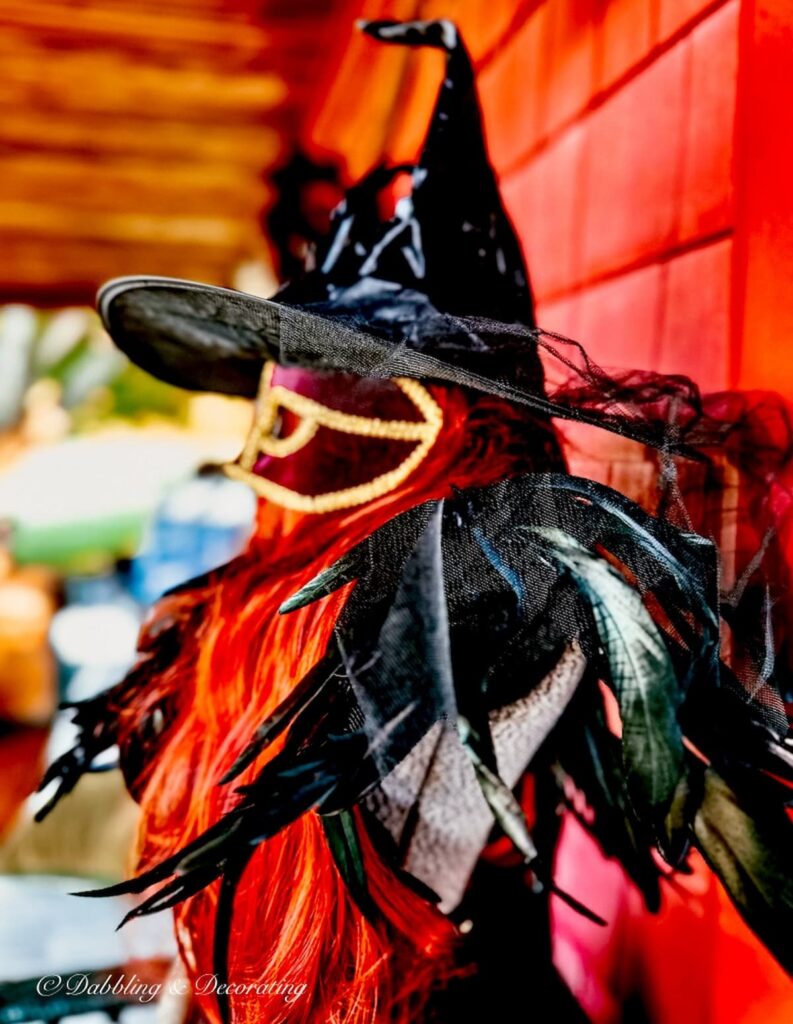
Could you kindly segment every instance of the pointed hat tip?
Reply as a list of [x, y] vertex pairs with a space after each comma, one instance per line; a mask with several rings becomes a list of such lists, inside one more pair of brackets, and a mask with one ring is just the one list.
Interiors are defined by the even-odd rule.
[[399, 21], [386, 19], [372, 20], [361, 19], [356, 22], [356, 27], [368, 35], [382, 42], [414, 46], [427, 46], [444, 50], [449, 54], [459, 47], [460, 39], [456, 25], [448, 19], [438, 19], [426, 21]]

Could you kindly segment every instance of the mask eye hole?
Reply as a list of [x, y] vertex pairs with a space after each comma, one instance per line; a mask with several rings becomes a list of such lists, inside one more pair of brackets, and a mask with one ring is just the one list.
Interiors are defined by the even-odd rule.
[[309, 416], [303, 416], [289, 409], [273, 404], [259, 437], [256, 453], [278, 458], [284, 458], [297, 452], [313, 438], [319, 427], [317, 420]]
[[[427, 389], [415, 379], [397, 378], [393, 381], [421, 416], [417, 419], [386, 419], [343, 412], [283, 386], [272, 384], [273, 364], [268, 363], [262, 376], [255, 423], [238, 461], [225, 467], [228, 476], [248, 482], [261, 497], [296, 511], [311, 513], [329, 512], [366, 503], [391, 492], [403, 482], [424, 459], [434, 444], [443, 425], [443, 411]], [[257, 468], [261, 456], [285, 458], [299, 451], [314, 437], [320, 427], [354, 436], [412, 443], [410, 452], [398, 465], [364, 481], [339, 490], [316, 494], [302, 494], [271, 479]]]

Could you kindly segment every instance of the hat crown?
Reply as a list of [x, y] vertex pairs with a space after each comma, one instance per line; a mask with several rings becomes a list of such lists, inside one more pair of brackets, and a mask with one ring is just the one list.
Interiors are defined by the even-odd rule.
[[[419, 22], [376, 21], [362, 24], [363, 31], [382, 42], [441, 49], [446, 55], [446, 72], [435, 106], [424, 147], [416, 166], [379, 167], [350, 189], [334, 214], [330, 236], [317, 250], [314, 271], [285, 288], [278, 298], [292, 302], [311, 301], [351, 287], [364, 278], [372, 278], [419, 291], [441, 312], [535, 325], [532, 295], [518, 239], [503, 206], [495, 175], [488, 159], [471, 59], [454, 25], [446, 20]], [[378, 212], [379, 194], [399, 173], [412, 172], [412, 192], [398, 202], [394, 218], [383, 223]]]

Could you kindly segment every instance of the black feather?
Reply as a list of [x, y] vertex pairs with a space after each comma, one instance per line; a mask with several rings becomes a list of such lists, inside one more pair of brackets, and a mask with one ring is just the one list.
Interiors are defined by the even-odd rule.
[[793, 944], [790, 939], [793, 926], [793, 879], [790, 868], [793, 851], [793, 825], [781, 807], [758, 799], [757, 794], [743, 795], [734, 790], [710, 767], [704, 769], [702, 802], [694, 818], [693, 829], [696, 845], [721, 880], [741, 914], [784, 968], [793, 974]]
[[235, 778], [250, 764], [304, 712], [321, 696], [341, 667], [341, 659], [336, 651], [332, 651], [304, 676], [287, 697], [265, 721], [260, 725], [246, 749], [239, 755], [232, 766], [220, 780], [220, 784], [227, 784]]
[[233, 910], [239, 882], [256, 848], [251, 846], [229, 861], [225, 866], [219, 889], [214, 922], [213, 951], [213, 971], [217, 981], [216, 996], [220, 1016], [222, 1024], [231, 1024], [232, 1016], [228, 990], [229, 980], [229, 964], [228, 960], [229, 944], [233, 935]]
[[343, 810], [331, 815], [322, 815], [321, 820], [328, 844], [339, 872], [351, 896], [359, 910], [370, 923], [376, 924], [382, 921], [382, 916], [372, 898], [367, 883], [359, 837], [354, 816], [348, 811]]

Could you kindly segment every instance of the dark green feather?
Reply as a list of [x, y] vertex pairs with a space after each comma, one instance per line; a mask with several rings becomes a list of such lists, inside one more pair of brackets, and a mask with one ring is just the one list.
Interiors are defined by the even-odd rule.
[[753, 797], [740, 796], [709, 766], [704, 771], [702, 802], [694, 818], [693, 828], [696, 844], [711, 867], [720, 878], [740, 913], [788, 973], [793, 973], [793, 876], [790, 871], [793, 860], [793, 827], [783, 808]]
[[568, 534], [557, 529], [535, 529], [547, 544], [546, 553], [566, 567], [589, 602], [609, 666], [610, 681], [618, 701], [622, 722], [622, 747], [631, 796], [651, 812], [652, 820], [663, 820], [681, 776], [683, 761], [682, 733], [676, 716], [681, 696], [673, 665], [662, 637], [637, 591], [620, 576], [606, 560], [587, 550]]

